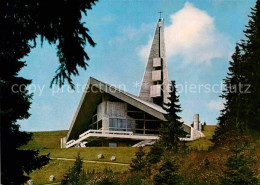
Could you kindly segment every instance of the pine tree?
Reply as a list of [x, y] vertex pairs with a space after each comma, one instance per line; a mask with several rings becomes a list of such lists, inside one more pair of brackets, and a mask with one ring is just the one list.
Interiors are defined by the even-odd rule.
[[79, 152], [76, 158], [76, 160], [73, 167], [71, 171], [72, 177], [72, 182], [70, 183], [77, 185], [80, 180], [80, 174], [81, 176], [83, 162], [81, 158], [80, 159], [80, 154]]
[[162, 146], [157, 143], [155, 143], [151, 148], [149, 153], [147, 155], [146, 159], [149, 164], [155, 164], [159, 162], [160, 162], [161, 159], [163, 154], [163, 150]]
[[33, 96], [26, 89], [32, 81], [19, 76], [20, 70], [26, 66], [26, 58], [32, 49], [36, 47], [36, 39], [41, 36], [41, 44], [45, 40], [52, 44], [57, 44], [57, 54], [59, 58], [60, 66], [51, 84], [57, 82], [61, 87], [67, 80], [73, 88], [72, 76], [78, 75], [78, 67], [86, 69], [89, 58], [84, 47], [88, 44], [95, 46], [94, 42], [88, 33], [88, 29], [81, 20], [83, 13], [92, 8], [96, 0], [82, 0], [76, 1], [70, 0], [52, 1], [48, 0], [44, 1], [38, 0], [33, 1], [13, 0], [1, 0], [0, 3], [0, 104], [1, 130], [1, 179], [3, 184], [23, 184], [29, 179], [28, 175], [32, 170], [37, 169], [48, 163], [49, 159], [48, 155], [44, 155], [40, 156], [38, 151], [28, 150], [23, 150], [19, 147], [26, 144], [31, 140], [32, 134], [20, 131], [17, 122], [29, 118], [30, 115], [29, 110]]
[[232, 136], [236, 135], [239, 128], [240, 128], [240, 132], [242, 128], [243, 128], [239, 118], [244, 114], [240, 112], [244, 109], [242, 109], [241, 92], [241, 84], [243, 83], [244, 79], [241, 73], [242, 73], [242, 61], [241, 52], [239, 47], [237, 44], [235, 52], [232, 56], [232, 61], [229, 62], [230, 64], [228, 76], [224, 80], [224, 82], [226, 89], [220, 97], [225, 99], [224, 109], [222, 111], [221, 109], [221, 114], [219, 118], [218, 119], [219, 122], [212, 140], [215, 144], [215, 145], [219, 145], [225, 143], [223, 142], [228, 142], [227, 140], [232, 138]]
[[257, 0], [256, 5], [252, 10], [250, 17], [250, 19], [245, 31], [244, 31], [246, 39], [241, 41], [242, 43], [236, 46], [236, 52], [233, 54], [232, 59], [233, 60], [230, 64], [228, 76], [225, 80], [225, 84], [228, 90], [224, 92], [222, 96], [226, 101], [224, 110], [221, 111], [221, 116], [218, 118], [219, 122], [218, 127], [213, 138], [213, 142], [217, 145], [224, 144], [222, 143], [233, 138], [231, 136], [248, 133], [252, 134], [252, 131], [260, 131], [260, 58], [260, 0]]
[[88, 179], [87, 173], [83, 168], [82, 170], [79, 181], [78, 185], [86, 185], [89, 178]]
[[180, 140], [179, 138], [185, 136], [186, 134], [183, 129], [182, 122], [180, 121], [181, 117], [177, 114], [181, 112], [181, 107], [179, 103], [179, 96], [176, 95], [177, 91], [175, 85], [175, 81], [171, 81], [171, 86], [170, 97], [168, 97], [169, 103], [165, 103], [164, 105], [164, 109], [165, 109], [167, 113], [165, 117], [167, 121], [166, 122], [162, 124], [160, 131], [160, 136], [159, 143], [167, 149], [170, 150], [177, 150], [179, 149], [181, 144], [183, 144]]
[[180, 184], [181, 180], [181, 176], [178, 174], [179, 166], [172, 162], [168, 159], [164, 159], [162, 162], [162, 163], [159, 168], [158, 172], [154, 177], [154, 184], [157, 185], [173, 185]]
[[243, 57], [244, 64], [243, 67], [243, 74], [245, 78], [245, 86], [250, 85], [250, 89], [246, 89], [250, 92], [246, 92], [243, 94], [244, 106], [243, 108], [244, 116], [242, 120], [250, 129], [260, 131], [260, 73], [260, 0], [257, 0], [255, 7], [251, 9], [252, 11], [249, 17], [250, 19], [245, 31], [244, 30], [246, 40], [242, 40], [242, 44], [240, 44], [244, 52]]
[[87, 179], [86, 174], [82, 167], [83, 163], [82, 159], [80, 157], [80, 153], [77, 154], [76, 159], [72, 168], [69, 168], [68, 172], [65, 174], [61, 184], [64, 185], [81, 185], [86, 184]]
[[69, 168], [67, 172], [63, 175], [63, 178], [61, 182], [61, 185], [68, 185], [70, 180], [71, 180], [71, 176], [70, 178], [71, 174], [71, 168]]
[[140, 172], [141, 171], [145, 168], [146, 164], [145, 155], [144, 147], [140, 146], [139, 148], [138, 146], [138, 150], [135, 154], [135, 158], [132, 159], [132, 163], [130, 165], [131, 169], [130, 167], [130, 171], [136, 172]]
[[255, 185], [259, 184], [257, 179], [254, 175], [252, 171], [249, 166], [249, 159], [242, 154], [245, 148], [238, 143], [236, 143], [234, 148], [231, 149], [232, 153], [232, 154], [228, 159], [225, 165], [225, 169], [223, 171], [225, 176], [220, 179], [222, 185], [252, 185], [250, 184]]

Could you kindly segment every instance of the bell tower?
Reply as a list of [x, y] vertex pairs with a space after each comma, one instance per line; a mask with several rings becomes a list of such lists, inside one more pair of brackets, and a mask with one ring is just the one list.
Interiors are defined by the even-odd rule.
[[169, 97], [169, 85], [168, 70], [166, 56], [165, 48], [164, 33], [164, 21], [161, 17], [157, 23], [157, 24], [152, 44], [149, 56], [147, 62], [146, 67], [143, 78], [142, 83], [139, 94], [139, 97], [144, 100], [149, 101], [161, 106], [168, 101], [167, 97]]

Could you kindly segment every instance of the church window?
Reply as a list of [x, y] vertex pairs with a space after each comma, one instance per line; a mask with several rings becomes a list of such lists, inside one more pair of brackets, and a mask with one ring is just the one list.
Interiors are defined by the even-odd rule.
[[117, 128], [117, 119], [115, 118], [110, 118], [109, 123], [109, 127], [113, 128]]

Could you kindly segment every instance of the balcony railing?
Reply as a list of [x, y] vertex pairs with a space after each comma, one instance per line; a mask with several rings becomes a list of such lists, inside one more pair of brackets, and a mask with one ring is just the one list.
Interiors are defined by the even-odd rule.
[[72, 144], [74, 141], [75, 143], [75, 140], [71, 140], [65, 144], [69, 145]]
[[151, 139], [154, 140], [158, 139], [158, 136], [152, 135], [147, 135], [143, 134], [137, 135], [132, 132], [126, 131], [120, 131], [102, 130], [89, 130], [81, 134], [77, 140], [72, 140], [66, 143], [66, 148], [69, 148], [77, 144], [79, 144], [84, 141], [85, 141], [89, 138], [94, 137], [110, 137], [121, 138], [125, 138], [139, 140]]
[[106, 131], [100, 130], [89, 130], [85, 132], [80, 135], [79, 134], [79, 138], [81, 138], [88, 135], [89, 134], [104, 134], [119, 135], [133, 135], [133, 132], [121, 131], [116, 131], [104, 130]]

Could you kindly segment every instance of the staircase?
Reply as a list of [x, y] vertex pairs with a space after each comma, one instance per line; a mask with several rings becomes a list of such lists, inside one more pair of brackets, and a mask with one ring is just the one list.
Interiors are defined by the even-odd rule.
[[153, 145], [156, 141], [157, 140], [145, 140], [141, 141], [131, 147], [138, 147], [143, 146], [141, 147], [145, 146], [149, 146]]

